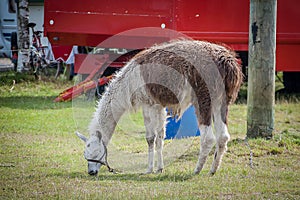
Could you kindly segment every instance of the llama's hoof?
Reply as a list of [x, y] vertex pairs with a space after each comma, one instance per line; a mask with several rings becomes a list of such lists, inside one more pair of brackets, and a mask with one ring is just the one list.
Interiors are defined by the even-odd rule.
[[210, 171], [209, 174], [210, 176], [214, 176], [215, 172]]
[[199, 174], [201, 170], [195, 169], [194, 172], [195, 175], [198, 175]]
[[155, 172], [158, 174], [163, 173], [163, 168], [159, 169]]
[[145, 171], [147, 172], [141, 173], [141, 175], [145, 175], [155, 173], [152, 171]]

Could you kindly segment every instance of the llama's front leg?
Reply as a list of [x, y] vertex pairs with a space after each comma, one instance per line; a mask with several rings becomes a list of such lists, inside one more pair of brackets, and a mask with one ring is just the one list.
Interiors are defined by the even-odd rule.
[[200, 125], [200, 131], [201, 135], [200, 140], [200, 151], [198, 161], [196, 167], [194, 171], [195, 174], [199, 174], [203, 167], [206, 161], [207, 157], [211, 150], [213, 146], [215, 141], [215, 137], [212, 130], [212, 126], [210, 125], [208, 126], [204, 125]]
[[228, 132], [227, 126], [222, 120], [220, 116], [219, 114], [219, 116], [215, 116], [215, 127], [217, 143], [216, 144], [216, 148], [214, 156], [214, 159], [210, 172], [212, 175], [215, 174], [215, 173], [219, 167], [222, 160], [222, 158], [227, 149], [227, 142], [229, 141], [230, 137], [229, 133]]
[[154, 163], [154, 147], [155, 135], [153, 135], [151, 136], [146, 138], [148, 145], [148, 167], [146, 173], [146, 174], [153, 173]]
[[163, 142], [164, 136], [164, 129], [162, 132], [157, 135], [156, 140], [156, 147], [158, 163], [157, 164], [157, 173], [162, 173], [163, 171], [164, 166], [163, 159], [163, 148], [164, 140]]
[[160, 106], [158, 106], [157, 109], [157, 113], [156, 122], [157, 126], [156, 130], [157, 130], [156, 144], [157, 160], [158, 158], [157, 167], [157, 173], [162, 173], [164, 168], [163, 155], [163, 148], [165, 135], [166, 127], [166, 120], [167, 114], [164, 108]]
[[153, 173], [154, 163], [154, 146], [156, 137], [155, 132], [154, 126], [152, 118], [153, 113], [151, 111], [153, 110], [148, 106], [144, 106], [143, 109], [144, 124], [146, 129], [146, 138], [148, 145], [148, 167], [146, 173], [146, 174]]

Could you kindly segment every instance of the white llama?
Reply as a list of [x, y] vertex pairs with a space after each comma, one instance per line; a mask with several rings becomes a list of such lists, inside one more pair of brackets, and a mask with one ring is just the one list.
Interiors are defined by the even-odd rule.
[[[162, 154], [163, 148], [163, 140], [165, 136], [165, 124], [167, 116], [165, 109], [166, 107], [180, 117], [185, 110], [192, 104], [195, 108], [198, 124], [201, 133], [199, 158], [194, 171], [197, 175], [202, 170], [208, 155], [216, 140], [216, 148], [213, 162], [210, 173], [214, 174], [219, 166], [223, 155], [226, 150], [230, 136], [227, 129], [227, 123], [228, 105], [235, 101], [242, 81], [242, 75], [239, 64], [234, 52], [223, 46], [206, 42], [189, 40], [178, 40], [151, 47], [139, 53], [125, 65], [111, 82], [106, 91], [100, 100], [89, 127], [90, 138], [88, 138], [78, 133], [77, 134], [86, 144], [84, 155], [88, 162], [88, 173], [91, 175], [96, 175], [102, 165], [107, 165], [107, 146], [112, 136], [118, 121], [125, 111], [131, 109], [135, 109], [141, 106], [143, 110], [144, 122], [146, 129], [146, 138], [148, 145], [148, 168], [146, 173], [152, 173], [154, 169], [154, 147], [156, 147], [157, 155], [157, 172], [162, 172], [164, 167]], [[215, 136], [212, 127], [212, 123], [214, 123], [215, 131]]]

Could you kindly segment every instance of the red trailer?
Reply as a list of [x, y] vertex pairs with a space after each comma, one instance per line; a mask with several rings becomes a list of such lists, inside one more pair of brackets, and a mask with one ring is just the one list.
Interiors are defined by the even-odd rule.
[[[65, 45], [96, 46], [113, 48], [142, 49], [151, 45], [174, 38], [179, 37], [183, 34], [194, 39], [225, 43], [240, 53], [244, 65], [247, 65], [248, 36], [249, 24], [249, 0], [191, 0], [187, 1], [179, 0], [141, 0], [137, 1], [127, 0], [103, 0], [99, 1], [91, 0], [60, 0], [59, 3], [55, 0], [45, 0], [45, 14], [44, 27], [45, 33], [53, 45]], [[277, 29], [277, 43], [276, 70], [285, 72], [287, 78], [291, 82], [293, 87], [297, 84], [299, 89], [299, 81], [300, 65], [297, 61], [297, 57], [300, 51], [300, 27], [298, 24], [300, 20], [300, 0], [278, 0]], [[296, 76], [293, 80], [287, 76]], [[170, 29], [176, 31], [170, 33]], [[110, 40], [113, 35], [114, 39]]]

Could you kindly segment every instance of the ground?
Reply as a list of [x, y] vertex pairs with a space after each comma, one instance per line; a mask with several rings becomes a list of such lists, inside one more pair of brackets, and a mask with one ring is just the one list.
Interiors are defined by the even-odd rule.
[[[194, 175], [193, 172], [197, 159], [200, 137], [191, 138], [189, 148], [180, 156], [166, 166], [163, 174], [142, 175], [133, 169], [117, 174], [110, 173], [103, 167], [97, 177], [88, 176], [86, 162], [83, 157], [84, 144], [73, 134], [77, 129], [74, 118], [74, 102], [53, 103], [54, 98], [64, 89], [73, 84], [63, 81], [53, 82], [31, 81], [18, 80], [13, 89], [10, 75], [5, 75], [6, 80], [0, 86], [0, 140], [1, 144], [0, 157], [0, 199], [28, 199], [32, 198], [43, 199], [300, 199], [300, 104], [298, 99], [282, 99], [276, 102], [275, 111], [275, 125], [274, 136], [272, 140], [256, 139], [249, 140], [247, 144], [244, 139], [246, 134], [246, 104], [242, 103], [231, 105], [229, 119], [231, 138], [220, 169], [213, 177], [208, 174], [213, 155], [210, 156], [202, 172], [198, 175]], [[134, 121], [135, 127], [129, 126], [126, 117], [118, 127], [112, 141], [118, 147], [123, 151], [141, 154], [147, 151], [142, 122], [141, 111], [127, 118]], [[145, 163], [138, 163], [133, 156], [128, 162], [147, 165]], [[170, 145], [173, 141], [166, 141], [166, 145]], [[91, 116], [87, 116], [87, 122]], [[117, 169], [122, 171], [122, 167]]]

